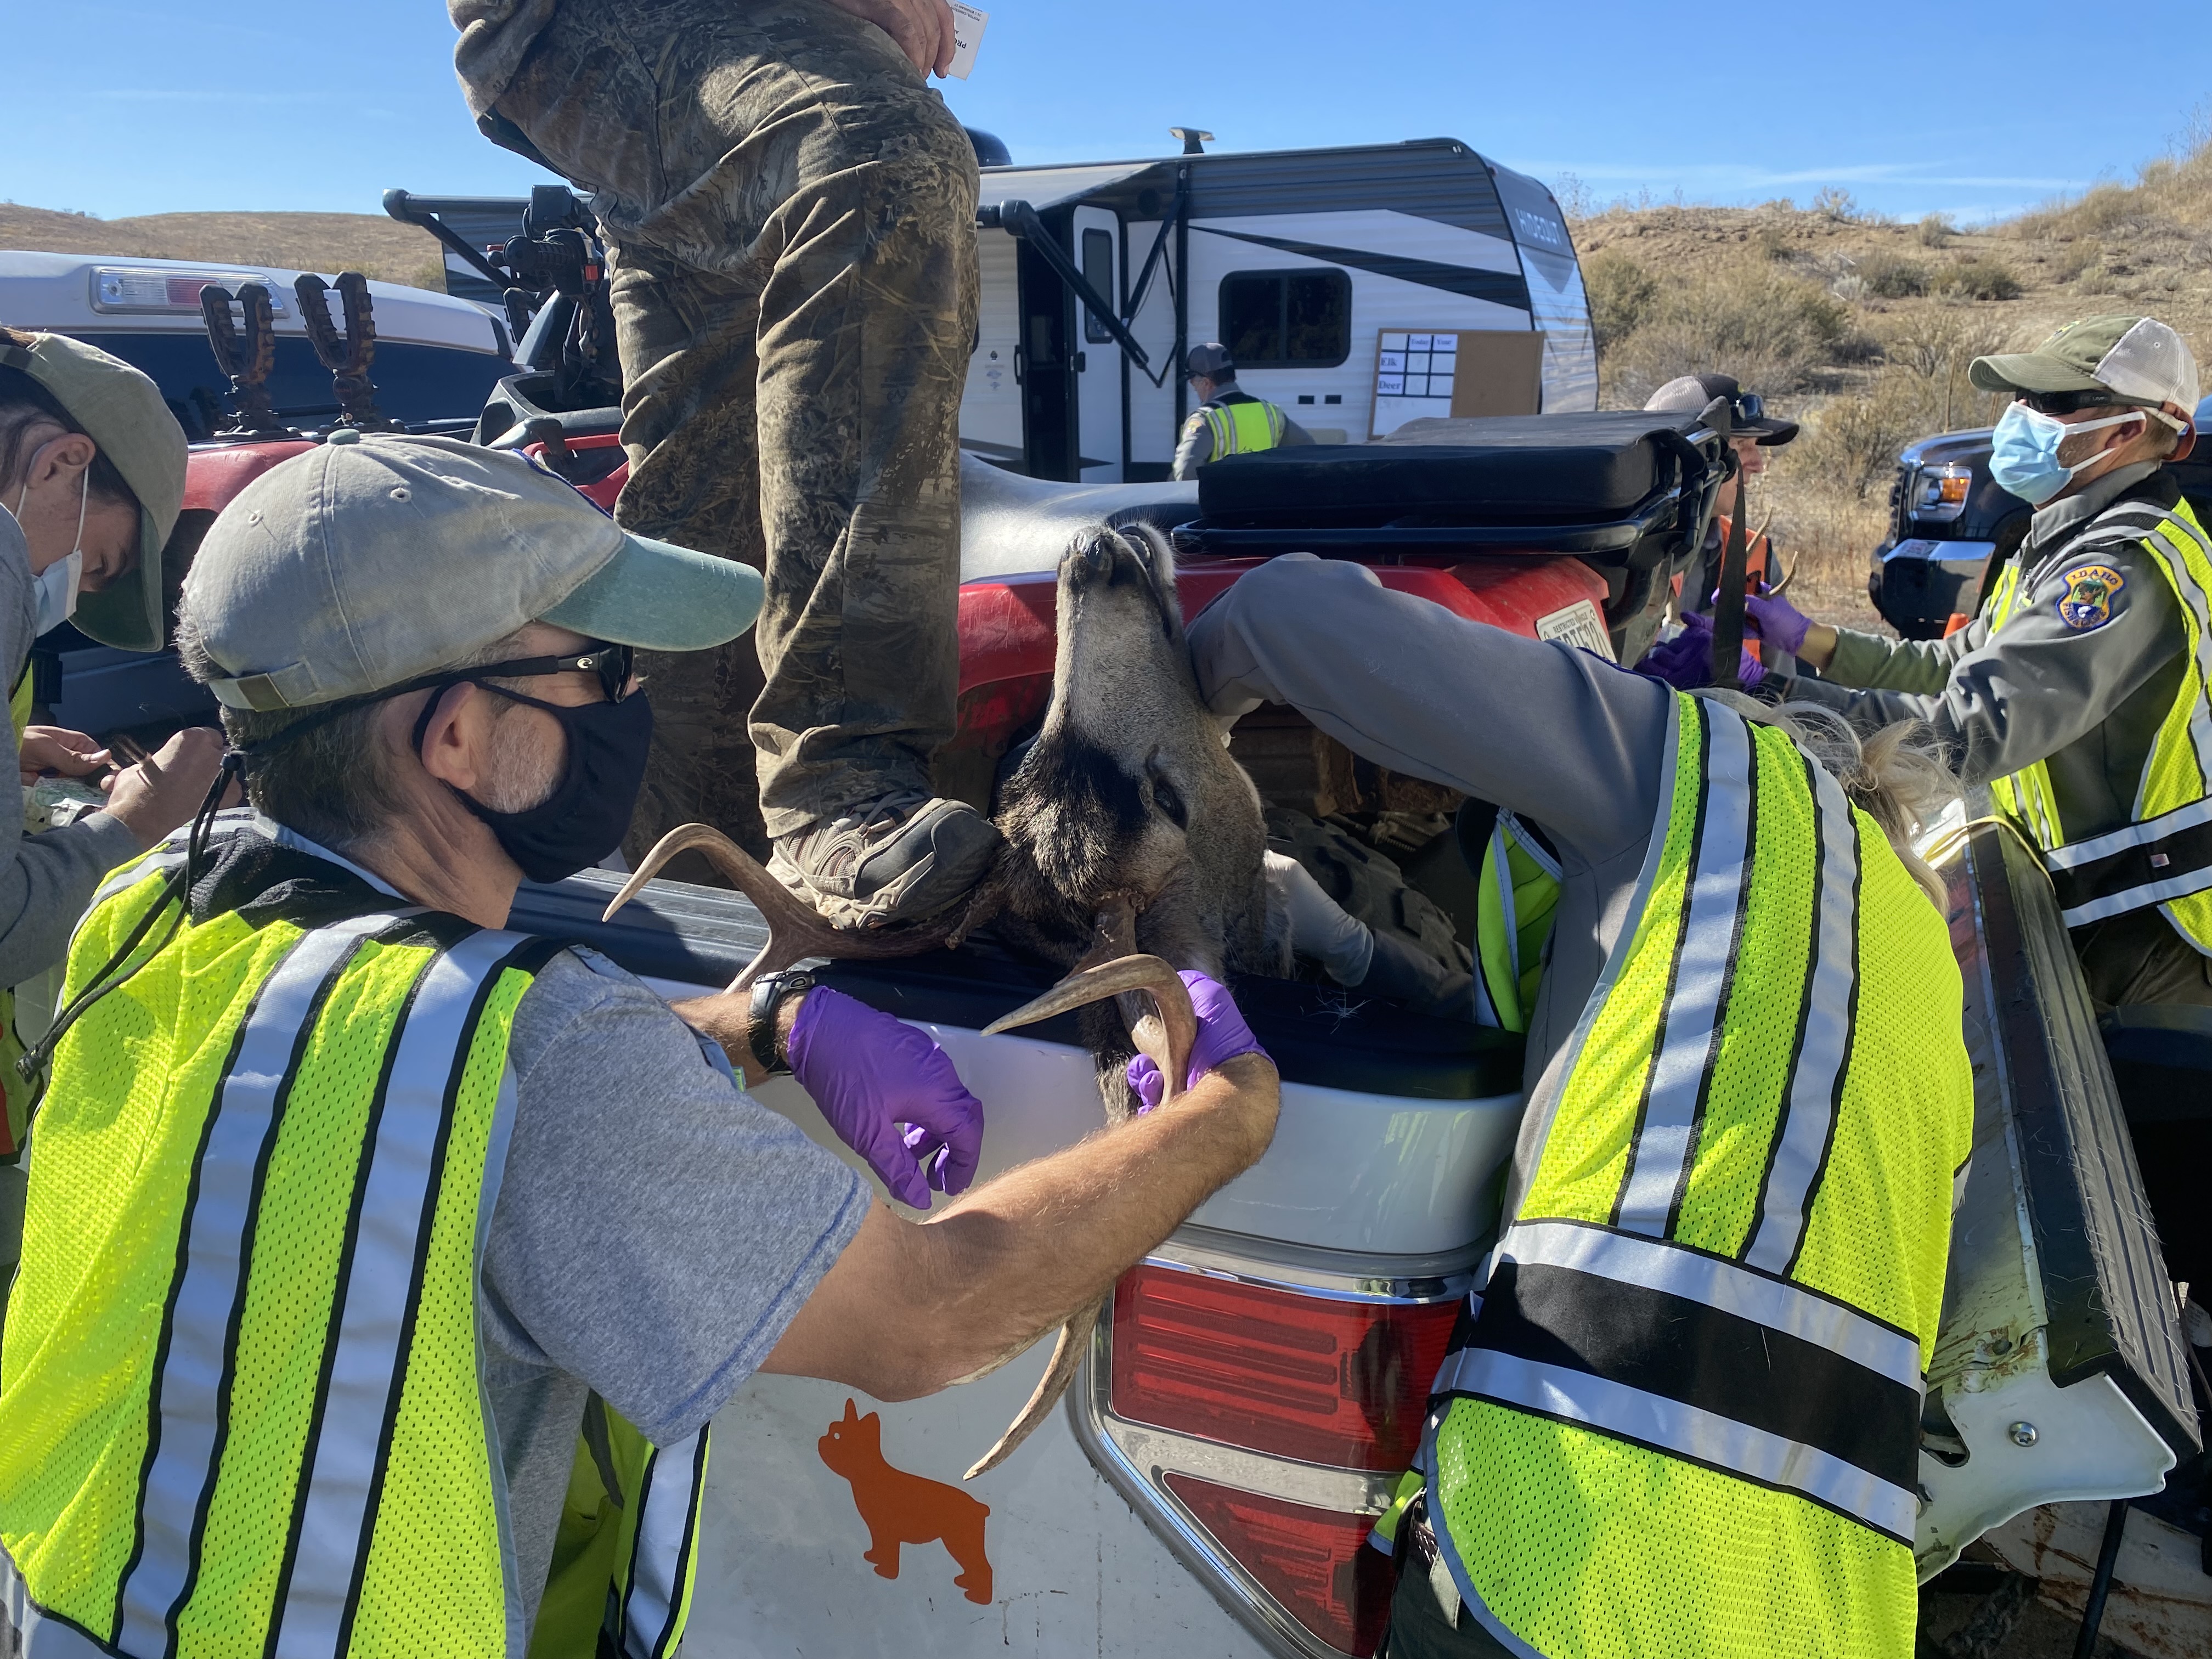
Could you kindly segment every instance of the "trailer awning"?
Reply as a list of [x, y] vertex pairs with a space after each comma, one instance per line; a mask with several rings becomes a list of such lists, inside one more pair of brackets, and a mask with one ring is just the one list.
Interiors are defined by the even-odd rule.
[[981, 174], [979, 214], [991, 216], [1007, 201], [1024, 201], [1040, 212], [1106, 191], [1159, 164], [1152, 161], [1051, 167], [985, 170]]

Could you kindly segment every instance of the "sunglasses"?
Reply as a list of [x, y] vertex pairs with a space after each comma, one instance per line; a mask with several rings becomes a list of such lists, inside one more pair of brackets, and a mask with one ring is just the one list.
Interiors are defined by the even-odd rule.
[[2112, 407], [2123, 408], [2142, 407], [2106, 388], [2045, 393], [2017, 392], [2014, 399], [2041, 415], [2060, 416], [2078, 413], [2087, 410]]
[[374, 695], [379, 701], [426, 689], [442, 690], [459, 684], [478, 684], [493, 679], [521, 678], [576, 672], [594, 673], [609, 702], [621, 702], [638, 687], [633, 685], [634, 648], [626, 645], [599, 643], [582, 653], [544, 656], [490, 663], [420, 677]]
[[570, 655], [552, 655], [513, 660], [470, 668], [465, 676], [453, 676], [451, 679], [520, 678], [576, 672], [595, 673], [609, 702], [622, 702], [633, 690], [635, 649], [628, 645], [599, 644], [586, 653]]

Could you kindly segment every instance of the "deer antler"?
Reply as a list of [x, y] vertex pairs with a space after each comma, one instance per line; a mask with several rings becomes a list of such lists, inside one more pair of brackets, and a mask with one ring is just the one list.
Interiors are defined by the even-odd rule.
[[994, 900], [982, 888], [965, 904], [924, 921], [869, 930], [840, 929], [830, 924], [722, 832], [704, 823], [690, 823], [671, 830], [655, 844], [602, 914], [609, 921], [678, 854], [697, 850], [757, 908], [769, 926], [769, 939], [727, 989], [742, 994], [763, 972], [779, 971], [810, 957], [855, 960], [900, 957], [957, 943], [989, 913]]
[[1186, 1073], [1197, 1030], [1196, 1016], [1188, 989], [1174, 969], [1159, 957], [1139, 954], [1076, 969], [1038, 998], [986, 1026], [984, 1035], [995, 1035], [1098, 1001], [1131, 993], [1148, 993], [1154, 1012], [1131, 1019], [1125, 1016], [1133, 1042], [1160, 1069], [1164, 1083], [1164, 1101], [1170, 1101], [1183, 1091]]

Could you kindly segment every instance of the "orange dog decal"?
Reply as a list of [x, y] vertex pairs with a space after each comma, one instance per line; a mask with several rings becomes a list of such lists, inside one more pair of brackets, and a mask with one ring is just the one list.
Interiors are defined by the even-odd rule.
[[961, 1571], [953, 1580], [970, 1601], [988, 1605], [993, 1600], [993, 1576], [985, 1546], [986, 1505], [957, 1487], [894, 1468], [886, 1462], [881, 1451], [881, 1426], [878, 1414], [858, 1415], [854, 1401], [848, 1398], [842, 1418], [832, 1423], [817, 1444], [824, 1464], [850, 1484], [858, 1510], [870, 1534], [870, 1547], [863, 1555], [880, 1577], [895, 1580], [899, 1575], [901, 1547], [941, 1540]]

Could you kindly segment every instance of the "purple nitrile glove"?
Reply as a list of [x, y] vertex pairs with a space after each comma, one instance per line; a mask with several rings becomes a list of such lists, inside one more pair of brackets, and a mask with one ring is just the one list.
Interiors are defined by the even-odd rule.
[[[1636, 672], [1682, 691], [1694, 691], [1711, 685], [1712, 623], [1702, 613], [1688, 612], [1683, 616], [1683, 632], [1672, 640], [1653, 647], [1636, 666]], [[1739, 687], [1748, 691], [1766, 678], [1765, 666], [1747, 647], [1739, 652]]]
[[[1179, 975], [1189, 991], [1199, 1027], [1188, 1063], [1185, 1087], [1229, 1060], [1248, 1054], [1267, 1054], [1253, 1036], [1226, 988], [1200, 972], [1186, 970]], [[1127, 1080], [1143, 1102], [1137, 1115], [1141, 1115], [1158, 1107], [1164, 1095], [1163, 1073], [1152, 1058], [1139, 1054], [1127, 1063]]]
[[983, 1126], [981, 1104], [963, 1085], [949, 1057], [926, 1033], [831, 988], [818, 987], [805, 994], [786, 1046], [793, 1073], [842, 1140], [863, 1158], [898, 1200], [917, 1210], [929, 1206], [931, 1188], [952, 1196], [966, 1189], [976, 1171]]
[[1762, 641], [1778, 647], [1781, 652], [1795, 657], [1802, 649], [1811, 621], [1780, 596], [1764, 592], [1746, 597], [1746, 611]]

